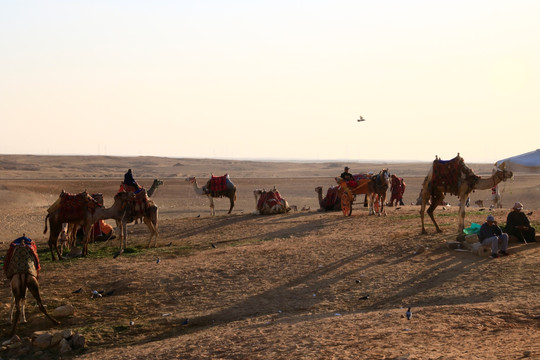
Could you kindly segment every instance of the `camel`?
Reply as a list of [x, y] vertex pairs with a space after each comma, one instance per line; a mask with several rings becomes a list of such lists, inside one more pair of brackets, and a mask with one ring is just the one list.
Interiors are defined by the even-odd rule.
[[282, 198], [278, 190], [274, 187], [273, 189], [269, 191], [257, 189], [258, 190], [254, 190], [254, 194], [256, 205], [256, 209], [255, 213], [266, 215], [284, 213], [286, 213], [291, 210], [291, 208], [286, 200]]
[[322, 193], [322, 186], [315, 187], [315, 191], [318, 195], [318, 198], [320, 207], [318, 211], [341, 211], [341, 200], [339, 196], [338, 186], [333, 186], [328, 189], [326, 197], [323, 198]]
[[147, 226], [150, 231], [150, 236], [148, 241], [147, 248], [150, 248], [152, 240], [154, 238], [154, 247], [157, 247], [158, 229], [158, 206], [150, 199], [146, 196], [146, 192], [144, 189], [136, 194], [129, 192], [120, 192], [115, 195], [115, 202], [117, 197], [123, 197], [124, 214], [120, 219], [116, 219], [117, 226], [120, 230], [120, 251], [122, 252], [127, 246], [127, 224], [137, 220], [142, 217], [143, 221]]
[[83, 243], [82, 256], [88, 255], [88, 245], [90, 238], [92, 225], [99, 220], [106, 219], [110, 219], [121, 220], [126, 212], [125, 205], [130, 193], [120, 193], [115, 196], [115, 203], [109, 208], [100, 207], [96, 200], [91, 197], [86, 191], [75, 195], [69, 194], [62, 190], [59, 199], [48, 209], [48, 213], [45, 219], [45, 226], [44, 235], [47, 231], [47, 219], [49, 220], [50, 228], [50, 234], [48, 242], [53, 262], [55, 260], [54, 249], [56, 249], [59, 260], [63, 259], [58, 242], [59, 235], [62, 229], [62, 223], [72, 223], [82, 226], [85, 236]]
[[10, 314], [10, 319], [12, 324], [11, 335], [15, 334], [16, 328], [19, 321], [26, 322], [25, 309], [26, 294], [28, 289], [35, 299], [40, 310], [56, 325], [60, 324], [56, 319], [49, 315], [41, 300], [39, 285], [37, 277], [40, 269], [39, 260], [35, 243], [24, 235], [13, 241], [5, 257], [4, 269], [7, 277], [10, 281], [12, 292], [12, 302]]
[[466, 166], [463, 159], [459, 154], [454, 159], [447, 161], [442, 161], [437, 156], [423, 183], [422, 196], [422, 202], [420, 211], [422, 228], [422, 234], [426, 234], [424, 223], [424, 215], [426, 206], [431, 198], [431, 204], [427, 210], [427, 212], [435, 226], [438, 233], [442, 232], [434, 218], [434, 211], [438, 205], [442, 203], [447, 192], [458, 196], [460, 201], [459, 218], [459, 234], [463, 234], [465, 213], [465, 203], [470, 193], [474, 190], [480, 190], [489, 189], [506, 180], [512, 178], [513, 172], [504, 169], [504, 167], [498, 169], [488, 178], [482, 178], [476, 175], [470, 168]]
[[212, 174], [212, 178], [208, 181], [206, 185], [199, 189], [195, 176], [186, 178], [186, 181], [189, 181], [193, 186], [194, 191], [198, 195], [206, 195], [210, 201], [210, 215], [215, 217], [215, 211], [214, 202], [213, 198], [226, 196], [230, 201], [230, 208], [228, 212], [230, 214], [235, 204], [236, 198], [236, 187], [230, 180], [228, 175], [225, 175], [226, 183], [226, 187], [222, 190], [212, 190], [212, 180], [214, 177]]
[[378, 174], [372, 177], [368, 184], [368, 192], [367, 197], [369, 205], [369, 210], [368, 214], [371, 215], [377, 213], [378, 217], [382, 214], [387, 215], [384, 207], [387, 191], [389, 187], [390, 183], [390, 178], [388, 169], [384, 168]]

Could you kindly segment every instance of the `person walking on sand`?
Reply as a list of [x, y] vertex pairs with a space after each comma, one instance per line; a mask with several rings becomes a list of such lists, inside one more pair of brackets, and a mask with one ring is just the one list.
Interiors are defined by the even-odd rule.
[[[489, 215], [486, 220], [486, 221], [481, 227], [478, 234], [479, 240], [482, 245], [491, 245], [491, 259], [497, 258], [499, 255], [506, 256], [510, 254], [506, 251], [508, 246], [508, 234], [502, 232], [501, 228], [497, 224], [493, 215]], [[498, 251], [499, 243], [499, 238], [502, 242], [501, 249], [502, 250]]]

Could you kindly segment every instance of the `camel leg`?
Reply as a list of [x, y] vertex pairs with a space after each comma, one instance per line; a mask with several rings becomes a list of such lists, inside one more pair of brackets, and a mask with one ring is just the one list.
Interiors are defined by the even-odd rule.
[[230, 210], [229, 208], [228, 214], [231, 214], [233, 208], [235, 204], [234, 201], [234, 196], [230, 196], [232, 197], [229, 197], [230, 203]]
[[84, 235], [83, 240], [83, 245], [82, 256], [85, 257], [88, 255], [88, 246], [91, 238], [92, 224], [85, 224], [83, 228]]
[[16, 273], [11, 279], [11, 287], [12, 293], [15, 309], [15, 315], [11, 318], [12, 324], [11, 335], [15, 334], [16, 329], [21, 313], [21, 305], [22, 299], [26, 298], [26, 274], [22, 273]]
[[210, 214], [211, 216], [215, 216], [215, 210], [213, 197], [210, 195], [208, 195], [208, 197], [210, 201]]
[[460, 197], [460, 201], [459, 218], [459, 222], [458, 233], [461, 234], [463, 233], [464, 228], [465, 208], [465, 200], [462, 199], [468, 199], [468, 193], [467, 196], [464, 198]]
[[432, 202], [430, 206], [427, 211], [427, 212], [430, 217], [436, 228], [437, 233], [441, 233], [442, 231], [439, 227], [434, 217], [434, 212], [438, 205], [438, 204], [442, 203], [442, 202], [444, 198], [444, 194], [440, 193], [441, 194], [436, 194], [432, 196]]
[[[23, 323], [27, 323], [26, 317], [25, 314], [25, 302], [26, 298], [26, 294], [21, 298], [20, 302], [21, 306], [21, 311], [20, 322]], [[13, 319], [13, 314], [15, 307], [15, 298], [12, 293], [12, 298], [10, 316], [10, 323], [12, 323]]]
[[150, 248], [153, 237], [154, 239], [154, 247], [158, 246], [157, 245], [158, 230], [157, 229], [157, 219], [149, 219], [151, 218], [145, 216], [143, 219], [144, 222], [147, 226], [150, 231], [150, 237], [146, 248]]
[[63, 259], [61, 251], [60, 251], [58, 239], [61, 231], [61, 224], [51, 223], [50, 226], [50, 236], [48, 242], [49, 247], [51, 252], [51, 256], [53, 261], [56, 260], [55, 257], [54, 252], [56, 251], [59, 260]]
[[35, 299], [38, 304], [39, 309], [56, 325], [60, 324], [61, 323], [50, 315], [48, 313], [42, 302], [42, 300], [40, 296], [39, 288], [39, 284], [37, 280], [34, 276], [27, 274], [27, 285], [28, 289], [31, 293]]
[[427, 234], [426, 230], [425, 229], [425, 221], [424, 221], [426, 206], [429, 200], [430, 196], [430, 195], [427, 191], [423, 191], [422, 194], [422, 201], [421, 206], [420, 213], [422, 228], [421, 234]]

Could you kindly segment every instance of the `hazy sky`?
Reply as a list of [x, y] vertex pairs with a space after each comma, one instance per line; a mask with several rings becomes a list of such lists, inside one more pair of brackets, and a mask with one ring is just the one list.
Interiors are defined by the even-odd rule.
[[[433, 160], [436, 154], [446, 160], [460, 153], [466, 161], [488, 162], [540, 148], [540, 1], [410, 0], [250, 1], [113, 1], [1, 1], [0, 6], [0, 110], [1, 130], [0, 154], [68, 154], [238, 158], [384, 160]], [[361, 114], [367, 121], [356, 121]]]

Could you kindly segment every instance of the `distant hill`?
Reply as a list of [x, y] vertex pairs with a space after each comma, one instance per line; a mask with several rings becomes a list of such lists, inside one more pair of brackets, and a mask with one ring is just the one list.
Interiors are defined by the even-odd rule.
[[[390, 172], [403, 176], [422, 176], [426, 174], [432, 162], [404, 163], [381, 163], [341, 162], [337, 161], [319, 162], [253, 161], [241, 160], [174, 158], [145, 156], [131, 157], [109, 156], [78, 156], [0, 155], [0, 179], [55, 179], [78, 178], [122, 178], [127, 169], [131, 168], [136, 178], [182, 178], [192, 175], [206, 178], [209, 174], [220, 175], [227, 173], [236, 178], [272, 178], [295, 177], [331, 177], [338, 176], [346, 164], [350, 167], [352, 173], [364, 173], [370, 171], [378, 172], [381, 168], [389, 168]], [[493, 164], [468, 164], [477, 174], [490, 174]]]

